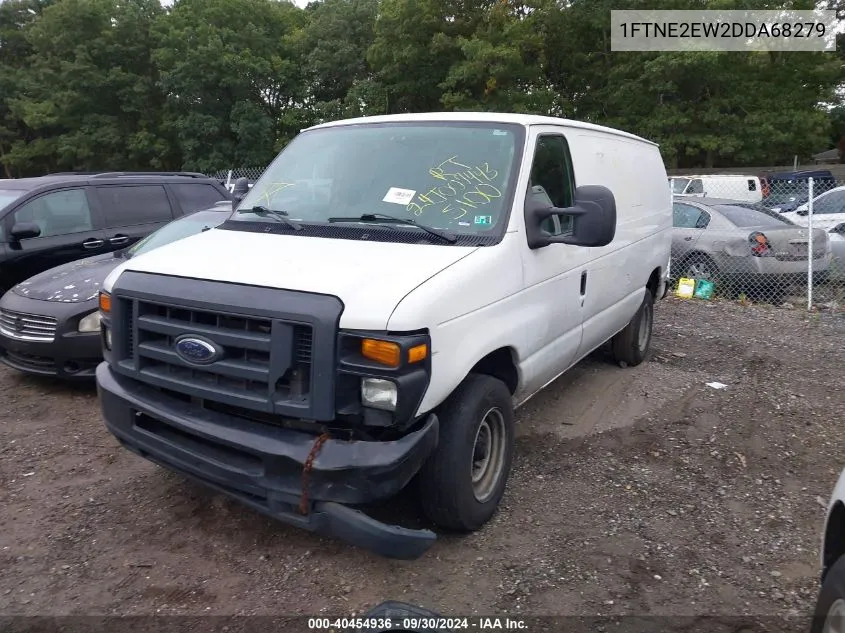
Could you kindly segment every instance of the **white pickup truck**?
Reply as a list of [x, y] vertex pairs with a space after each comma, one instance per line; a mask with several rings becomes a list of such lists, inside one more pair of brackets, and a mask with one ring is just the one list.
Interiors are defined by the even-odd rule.
[[162, 466], [194, 478], [272, 517], [319, 533], [333, 535], [388, 557], [418, 558], [437, 538], [432, 531], [407, 529], [378, 522], [354, 506], [392, 496], [413, 481], [427, 516], [442, 528], [473, 532], [491, 519], [505, 491], [514, 451], [514, 409], [608, 340], [618, 362], [633, 366], [644, 360], [651, 341], [654, 301], [665, 296], [672, 231], [672, 203], [658, 146], [622, 131], [562, 119], [510, 114], [436, 113], [362, 118], [319, 125], [304, 131], [280, 153], [221, 226], [126, 262], [105, 281], [101, 304], [105, 360], [95, 372], [105, 424], [126, 448]]

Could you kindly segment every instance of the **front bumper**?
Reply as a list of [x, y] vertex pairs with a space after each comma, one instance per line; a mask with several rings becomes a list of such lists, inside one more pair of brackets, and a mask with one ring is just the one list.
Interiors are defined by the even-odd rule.
[[348, 505], [363, 504], [393, 496], [408, 484], [437, 445], [439, 422], [434, 414], [428, 415], [421, 428], [395, 441], [381, 442], [327, 440], [314, 460], [308, 485], [309, 515], [300, 515], [297, 508], [302, 494], [302, 471], [315, 440], [314, 435], [209, 411], [114, 373], [105, 361], [96, 368], [97, 389], [106, 426], [126, 448], [153, 462], [194, 479], [282, 522], [326, 536], [336, 537], [389, 558], [414, 559], [422, 555], [437, 538], [430, 530], [412, 530], [379, 522]]
[[5, 309], [18, 313], [48, 316], [58, 320], [53, 341], [38, 341], [24, 340], [7, 335], [0, 331], [0, 362], [16, 370], [32, 375], [50, 376], [68, 380], [82, 380], [89, 381], [94, 378], [97, 364], [102, 361], [102, 346], [99, 332], [81, 333], [77, 330], [79, 318], [96, 309], [96, 304], [72, 304], [37, 300], [16, 295], [10, 291], [4, 295], [0, 304]]

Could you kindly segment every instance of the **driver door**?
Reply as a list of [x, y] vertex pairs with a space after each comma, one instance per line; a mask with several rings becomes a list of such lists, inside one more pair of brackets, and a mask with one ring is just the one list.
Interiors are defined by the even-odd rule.
[[[3, 266], [3, 285], [7, 288], [39, 273], [62, 264], [104, 252], [106, 243], [105, 236], [90, 198], [90, 190], [86, 187], [74, 187], [50, 191], [25, 200], [5, 216], [3, 228], [8, 241], [6, 245], [6, 256]], [[12, 234], [15, 223], [35, 223], [41, 231], [40, 236], [16, 240]]]

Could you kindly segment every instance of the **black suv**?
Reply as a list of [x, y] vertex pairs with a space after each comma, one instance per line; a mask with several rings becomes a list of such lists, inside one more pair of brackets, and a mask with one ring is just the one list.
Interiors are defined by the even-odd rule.
[[232, 199], [231, 195], [220, 181], [201, 174], [188, 172], [110, 172], [106, 173], [62, 173], [33, 178], [0, 180], [0, 295], [17, 283], [58, 265], [98, 254], [125, 248], [176, 218], [200, 210], [212, 207], [219, 201]]

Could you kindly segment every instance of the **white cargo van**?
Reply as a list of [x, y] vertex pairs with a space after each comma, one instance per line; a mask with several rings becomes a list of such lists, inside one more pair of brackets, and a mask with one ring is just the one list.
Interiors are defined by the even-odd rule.
[[705, 175], [677, 176], [669, 178], [670, 186], [673, 194], [679, 196], [702, 197], [708, 197], [757, 203], [763, 201], [762, 186], [759, 177], [740, 175], [714, 175]]
[[556, 118], [492, 113], [442, 113], [374, 117], [334, 122], [303, 130], [279, 155], [220, 227], [130, 260], [107, 278], [101, 298], [105, 362], [97, 368], [98, 391], [106, 425], [125, 447], [158, 464], [191, 477], [287, 523], [341, 538], [389, 557], [417, 558], [432, 544], [436, 534], [379, 523], [353, 506], [392, 496], [413, 481], [427, 515], [441, 528], [474, 531], [490, 520], [504, 493], [514, 451], [514, 409], [607, 340], [617, 361], [632, 366], [643, 362], [651, 341], [654, 301], [665, 296], [672, 232], [672, 201], [657, 145], [621, 131]]

